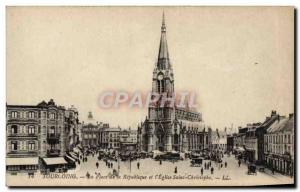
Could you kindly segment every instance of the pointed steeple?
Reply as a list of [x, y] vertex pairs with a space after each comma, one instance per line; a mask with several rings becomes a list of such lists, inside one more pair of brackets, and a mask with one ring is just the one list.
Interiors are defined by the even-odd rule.
[[163, 12], [162, 21], [161, 32], [161, 36], [159, 50], [157, 65], [157, 68], [160, 69], [166, 69], [171, 68], [169, 59], [169, 55], [167, 42], [166, 33], [165, 16]]

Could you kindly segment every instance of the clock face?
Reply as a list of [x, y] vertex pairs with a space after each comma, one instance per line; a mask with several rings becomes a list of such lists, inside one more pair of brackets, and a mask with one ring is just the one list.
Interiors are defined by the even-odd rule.
[[159, 74], [157, 78], [159, 79], [157, 80], [162, 80], [163, 79], [163, 75], [161, 74], [160, 75]]

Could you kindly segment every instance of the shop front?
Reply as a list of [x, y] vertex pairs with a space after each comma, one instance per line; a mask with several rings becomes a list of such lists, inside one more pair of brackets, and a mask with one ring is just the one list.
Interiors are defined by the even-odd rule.
[[22, 157], [20, 158], [6, 158], [6, 171], [11, 174], [15, 175], [19, 173], [27, 173], [31, 175], [35, 175], [33, 174], [38, 171], [39, 165], [38, 157]]

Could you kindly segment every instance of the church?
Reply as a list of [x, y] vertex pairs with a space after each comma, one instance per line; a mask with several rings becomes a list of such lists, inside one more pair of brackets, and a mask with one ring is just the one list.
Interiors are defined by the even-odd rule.
[[[169, 105], [167, 101], [161, 106], [162, 100], [160, 99], [154, 103], [150, 103], [148, 107], [148, 115], [145, 120], [138, 125], [138, 148], [140, 152], [150, 152], [157, 150], [164, 152], [169, 152], [174, 151], [181, 152], [196, 151], [208, 149], [211, 142], [210, 139], [211, 129], [204, 126], [201, 113], [197, 112], [195, 109], [187, 107], [179, 107], [175, 105]], [[161, 30], [161, 35], [158, 56], [153, 72], [152, 83], [152, 93], [161, 96], [160, 98], [166, 97], [171, 100], [171, 97], [174, 97], [175, 90], [174, 87], [174, 75], [171, 62], [169, 56], [166, 33], [166, 27], [164, 13], [163, 16]]]

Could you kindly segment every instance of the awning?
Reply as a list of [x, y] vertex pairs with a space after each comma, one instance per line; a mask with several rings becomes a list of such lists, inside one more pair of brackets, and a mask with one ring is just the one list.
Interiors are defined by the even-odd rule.
[[73, 152], [69, 152], [70, 156], [74, 159], [78, 160], [78, 156]]
[[71, 161], [75, 162], [77, 161], [73, 158], [67, 155], [65, 157]]
[[253, 148], [246, 147], [246, 151], [255, 151], [255, 149]]
[[10, 166], [15, 165], [38, 165], [38, 157], [27, 157], [25, 158], [6, 158], [6, 165]]
[[81, 153], [80, 149], [76, 148], [73, 148], [73, 151], [76, 153], [80, 154]]
[[66, 160], [62, 157], [54, 157], [52, 158], [43, 158], [44, 162], [48, 165], [52, 165], [63, 164], [67, 164]]
[[233, 149], [237, 151], [240, 152], [246, 151], [245, 150], [245, 149], [241, 147], [238, 147]]

